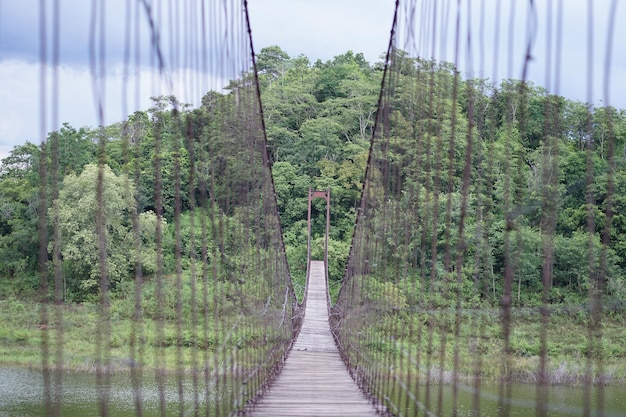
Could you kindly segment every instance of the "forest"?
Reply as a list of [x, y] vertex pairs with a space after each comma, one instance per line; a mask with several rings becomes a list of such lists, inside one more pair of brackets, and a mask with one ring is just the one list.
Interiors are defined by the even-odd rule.
[[[341, 279], [349, 249], [375, 117], [383, 69], [382, 63], [369, 64], [361, 54], [350, 51], [327, 62], [311, 62], [304, 56], [291, 57], [278, 46], [262, 48], [256, 57], [262, 92], [262, 101], [283, 233], [293, 274], [299, 275], [306, 269], [306, 197], [308, 188], [332, 190], [330, 272], [334, 282]], [[517, 137], [513, 146], [519, 151], [525, 200], [521, 205], [523, 220], [519, 222], [524, 250], [520, 250], [520, 268], [525, 269], [518, 290], [517, 303], [524, 304], [536, 294], [540, 265], [539, 196], [537, 188], [546, 102], [558, 99], [560, 126], [558, 134], [558, 217], [556, 221], [554, 285], [562, 297], [586, 293], [585, 236], [587, 143], [593, 143], [593, 165], [598, 172], [607, 172], [607, 112], [611, 112], [617, 139], [615, 155], [615, 197], [610, 249], [611, 278], [606, 291], [620, 301], [626, 294], [626, 171], [626, 111], [609, 108], [590, 108], [587, 104], [549, 95], [543, 88], [527, 84], [526, 133]], [[58, 181], [60, 192], [57, 200], [69, 238], [62, 249], [64, 258], [72, 261], [65, 272], [67, 301], [81, 301], [89, 292], [94, 254], [83, 243], [79, 252], [74, 241], [89, 226], [87, 214], [72, 205], [73, 193], [89, 193], [100, 157], [97, 153], [100, 130], [93, 127], [76, 127], [65, 124], [59, 131], [51, 132], [45, 145], [27, 142], [14, 148], [0, 165], [0, 270], [3, 293], [30, 294], [38, 285], [37, 261], [38, 257], [37, 197], [40, 186], [39, 161], [45, 146], [57, 146], [59, 151], [59, 177], [47, 181]], [[128, 210], [129, 199], [134, 193], [124, 182], [136, 187], [136, 203], [146, 241], [155, 222], [154, 199], [155, 170], [151, 163], [155, 152], [151, 124], [172, 110], [172, 97], [157, 97], [152, 108], [132, 114], [127, 120], [105, 127], [107, 176], [111, 178], [111, 218], [121, 223], [113, 226], [118, 254], [114, 254], [116, 280], [123, 281], [132, 277], [132, 264], [127, 246], [128, 220], [118, 214]], [[505, 128], [515, 129], [520, 117], [509, 125], [505, 119], [516, 101], [510, 98], [519, 93], [519, 81], [505, 80], [495, 87], [487, 80], [471, 80], [482, 92], [476, 103], [497, 113], [500, 126], [490, 127], [499, 136]], [[163, 156], [164, 221], [168, 229], [174, 214], [172, 187], [174, 145], [166, 141]], [[224, 93], [210, 92], [204, 96], [200, 108], [178, 105], [198, 132], [205, 128], [204, 110], [225, 98]], [[325, 223], [322, 203], [315, 202], [314, 221], [315, 256], [319, 256]], [[606, 175], [598, 175], [592, 185], [597, 206], [602, 208], [606, 190]], [[492, 163], [501, 165], [506, 157], [504, 145], [497, 140]], [[494, 241], [502, 240], [503, 224], [494, 224], [490, 232]], [[405, 141], [394, 151], [402, 156], [410, 154], [411, 144]], [[136, 166], [140, 173], [137, 182], [128, 177]], [[182, 164], [188, 164], [189, 149], [183, 148]], [[602, 229], [603, 213], [597, 212], [598, 231]], [[502, 263], [498, 253], [493, 253], [495, 269]], [[460, 97], [460, 108], [467, 110], [466, 97]], [[173, 118], [164, 117], [162, 123], [174, 123]], [[152, 271], [149, 261], [145, 266], [147, 275]], [[130, 143], [122, 140], [125, 134], [130, 134]], [[236, 173], [237, 153], [232, 158]], [[183, 216], [188, 207], [183, 200]]]
[[[81, 127], [65, 124], [40, 145], [29, 142], [15, 147], [0, 164], [0, 299], [33, 300], [40, 286], [39, 263], [39, 205], [42, 200], [57, 210], [63, 262], [63, 300], [67, 303], [90, 303], [98, 297], [94, 211], [97, 164], [105, 163], [107, 188], [105, 216], [110, 233], [108, 254], [113, 298], [127, 295], [135, 274], [131, 212], [136, 210], [144, 253], [142, 267], [147, 283], [156, 271], [157, 244], [153, 231], [158, 223], [163, 229], [164, 274], [176, 273], [174, 216], [180, 211], [183, 242], [190, 232], [189, 210], [193, 203], [185, 193], [177, 210], [173, 184], [182, 179], [181, 190], [194, 190], [197, 199], [215, 199], [221, 216], [235, 217], [237, 209], [226, 196], [247, 180], [239, 177], [241, 164], [246, 164], [246, 149], [238, 149], [236, 135], [224, 133], [227, 120], [216, 120], [214, 110], [232, 105], [237, 84], [246, 80], [232, 80], [222, 92], [208, 91], [197, 108], [176, 101], [176, 97], [154, 97], [152, 107], [109, 126]], [[513, 304], [523, 308], [541, 304], [542, 232], [542, 164], [546, 156], [545, 125], [551, 125], [550, 149], [555, 149], [555, 181], [554, 266], [550, 294], [550, 303], [584, 304], [591, 287], [587, 254], [591, 245], [596, 251], [601, 244], [607, 194], [607, 168], [614, 163], [614, 193], [604, 296], [613, 311], [623, 311], [626, 288], [626, 110], [596, 106], [553, 95], [539, 86], [508, 79], [495, 85], [488, 79], [471, 79], [458, 96], [459, 118], [440, 117], [446, 129], [467, 132], [468, 109], [473, 108], [477, 134], [491, 143], [487, 157], [494, 183], [489, 192], [493, 219], [502, 219], [504, 189], [510, 186], [504, 176], [505, 164], [513, 164], [516, 197], [517, 265]], [[336, 296], [346, 267], [370, 148], [385, 64], [367, 62], [362, 54], [349, 51], [326, 62], [311, 62], [305, 55], [291, 57], [277, 45], [261, 49], [256, 57], [266, 132], [283, 236], [294, 285], [302, 291], [307, 259], [307, 189], [331, 190], [331, 231], [329, 245], [329, 271], [332, 293]], [[499, 306], [503, 292], [505, 220], [495, 220], [487, 231], [493, 280], [479, 299], [486, 306]], [[187, 178], [177, 179], [176, 172], [187, 172], [197, 152], [210, 153], [209, 162], [220, 171], [214, 195], [208, 196]], [[436, 83], [452, 74], [451, 64], [426, 62], [397, 53], [404, 69], [397, 88], [411, 82], [414, 69], [436, 74]], [[314, 201], [313, 258], [322, 258], [325, 225], [323, 201]], [[392, 158], [410, 172], [413, 144], [410, 138], [398, 133], [390, 151]], [[41, 177], [41, 158], [49, 158], [51, 147], [58, 152], [56, 176]], [[590, 195], [593, 201], [596, 236], [588, 236]], [[57, 195], [40, 196], [42, 181], [56, 184]], [[214, 143], [202, 143], [203, 131], [220, 131]], [[162, 208], [155, 205], [155, 183], [162, 182]], [[453, 171], [462, 172], [463, 144], [447, 152], [458, 154], [459, 166]], [[195, 165], [196, 178], [206, 177], [211, 167]], [[156, 149], [153, 125], [160, 124], [160, 146]], [[609, 152], [609, 130], [615, 137], [614, 152]], [[597, 173], [589, 184], [587, 173], [589, 165]], [[397, 118], [408, 122], [407, 109]], [[468, 230], [479, 221], [468, 218]], [[153, 165], [158, 152], [162, 166]], [[441, 186], [442, 196], [448, 192], [447, 184]], [[182, 270], [191, 269], [191, 263], [183, 263]], [[450, 100], [443, 89], [441, 100]], [[478, 190], [470, 198], [480, 200]], [[548, 114], [559, 122], [545, 120]]]

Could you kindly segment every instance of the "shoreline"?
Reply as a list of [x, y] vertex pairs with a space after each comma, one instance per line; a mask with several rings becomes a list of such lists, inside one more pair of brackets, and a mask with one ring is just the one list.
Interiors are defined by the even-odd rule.
[[[542, 385], [550, 387], [580, 387], [585, 386], [586, 374], [582, 373], [571, 372], [571, 368], [576, 366], [563, 361], [556, 367], [548, 369], [547, 381], [541, 381], [538, 371], [523, 370], [519, 368], [511, 370], [511, 375], [489, 376], [475, 376], [470, 372], [457, 372], [456, 378], [458, 382], [469, 385], [477, 381], [481, 383], [498, 384], [507, 382], [515, 384], [532, 385]], [[115, 376], [132, 376], [134, 369], [145, 375], [159, 373], [166, 376], [181, 376], [205, 375], [210, 368], [205, 366], [200, 368], [184, 367], [180, 369], [173, 367], [156, 368], [150, 365], [141, 366], [132, 364], [133, 358], [112, 358], [104, 374]], [[455, 378], [454, 372], [450, 370], [440, 370], [436, 366], [432, 366], [429, 373], [426, 369], [421, 369], [418, 374], [418, 385], [423, 386], [453, 385]], [[626, 385], [626, 377], [616, 377], [617, 367], [609, 365], [609, 371], [599, 375], [593, 375], [590, 386], [615, 386]], [[98, 370], [94, 360], [90, 360], [89, 363], [68, 362], [60, 369], [64, 373], [91, 375], [96, 375]], [[27, 369], [32, 371], [43, 372], [43, 367], [41, 363], [9, 361], [0, 360], [0, 368], [14, 368]], [[228, 376], [229, 373], [210, 371], [211, 377]], [[47, 370], [53, 373], [59, 371], [55, 365], [51, 364]], [[182, 351], [186, 356], [192, 352]], [[422, 382], [427, 379], [431, 382]]]

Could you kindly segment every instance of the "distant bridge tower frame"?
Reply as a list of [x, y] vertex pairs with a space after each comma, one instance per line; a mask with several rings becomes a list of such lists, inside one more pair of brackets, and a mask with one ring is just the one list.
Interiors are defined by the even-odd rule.
[[330, 187], [326, 190], [314, 190], [309, 187], [308, 194], [308, 218], [307, 222], [308, 232], [307, 257], [307, 281], [309, 276], [311, 257], [311, 216], [312, 202], [314, 198], [324, 198], [326, 201], [326, 226], [325, 241], [324, 258], [327, 286], [328, 284], [328, 247], [330, 224]]

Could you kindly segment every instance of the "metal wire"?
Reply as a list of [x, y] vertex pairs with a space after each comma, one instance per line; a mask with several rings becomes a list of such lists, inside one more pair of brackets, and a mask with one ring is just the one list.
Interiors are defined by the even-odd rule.
[[[134, 84], [136, 103], [142, 93], [138, 76], [149, 73], [153, 86], [164, 85], [168, 93], [154, 99], [154, 109], [125, 117], [118, 131], [105, 126], [106, 106], [107, 55], [106, 2], [94, 0], [91, 8], [90, 63], [95, 104], [98, 116], [96, 202], [93, 214], [98, 255], [97, 314], [94, 359], [98, 393], [98, 414], [111, 415], [114, 404], [110, 393], [113, 374], [127, 374], [133, 389], [135, 415], [147, 414], [146, 386], [156, 384], [158, 414], [227, 416], [241, 409], [262, 392], [278, 372], [297, 331], [297, 305], [285, 256], [267, 146], [246, 3], [235, 1], [206, 2], [140, 1], [125, 8], [124, 85], [122, 108], [127, 109], [128, 88]], [[41, 325], [43, 332], [41, 352], [46, 415], [63, 415], [64, 358], [72, 353], [64, 349], [64, 326], [67, 314], [61, 289], [68, 262], [60, 254], [65, 237], [59, 231], [55, 205], [63, 179], [59, 170], [59, 150], [55, 135], [50, 135], [49, 158], [42, 159], [40, 202], [40, 221]], [[126, 190], [133, 190], [128, 208], [118, 215], [126, 216], [133, 262], [123, 281], [133, 282], [121, 296], [120, 283], [112, 279], [110, 208], [108, 202], [110, 163], [116, 162]], [[52, 77], [52, 98], [47, 97], [47, 36], [53, 34], [52, 67], [58, 68], [59, 3], [53, 3], [54, 25], [47, 27], [47, 4], [41, 6], [42, 132], [47, 131], [47, 102], [56, 110], [60, 88], [58, 77]], [[180, 93], [202, 105], [193, 109], [175, 96]], [[132, 308], [112, 313], [112, 303], [120, 303], [120, 297]], [[54, 267], [53, 286], [49, 286], [49, 242]], [[121, 159], [110, 152], [121, 142]], [[175, 386], [175, 406], [169, 398], [170, 386]], [[128, 340], [120, 340], [116, 333], [128, 330]], [[146, 230], [146, 219], [152, 218], [151, 229]], [[134, 74], [129, 70], [134, 55]], [[120, 350], [127, 358], [118, 358]]]
[[[563, 3], [559, 2], [555, 15], [550, 4], [546, 22], [549, 46], [545, 60], [547, 91], [538, 92], [528, 80], [530, 62], [534, 59], [540, 13], [534, 1], [526, 2], [526, 35], [521, 43], [515, 28], [519, 11], [515, 3], [496, 2], [492, 81], [475, 78], [474, 62], [479, 62], [479, 74], [484, 74], [485, 50], [485, 5], [483, 1], [478, 20], [482, 24], [476, 33], [473, 2], [460, 1], [431, 2], [406, 0], [397, 2], [377, 116], [348, 265], [331, 321], [338, 346], [358, 382], [397, 415], [460, 415], [462, 408], [480, 416], [484, 401], [496, 401], [499, 416], [512, 415], [512, 405], [526, 407], [528, 412], [545, 417], [554, 407], [549, 384], [555, 366], [550, 351], [558, 342], [550, 332], [563, 316], [563, 304], [554, 304], [557, 226], [563, 183], [559, 174], [565, 111], [558, 94]], [[613, 132], [606, 147], [608, 165], [600, 172], [593, 165], [595, 146], [587, 142], [587, 209], [588, 273], [593, 283], [587, 298], [588, 349], [595, 350], [602, 342], [602, 327], [607, 318], [604, 303], [614, 193], [615, 137]], [[532, 324], [537, 332], [530, 336], [538, 340], [533, 371], [526, 371], [536, 383], [536, 399], [523, 405], [513, 394], [514, 383], [521, 380], [518, 334]], [[597, 352], [587, 355], [586, 375], [578, 375], [587, 392], [582, 405], [574, 411], [579, 415], [603, 414], [603, 385], [592, 381], [603, 373], [603, 356]], [[526, 318], [520, 294], [522, 285], [535, 285], [541, 296], [534, 315]], [[525, 250], [530, 223], [538, 235], [534, 273], [529, 276]], [[499, 59], [506, 60], [510, 79], [518, 62], [521, 81], [498, 80]], [[500, 48], [501, 17], [508, 6], [509, 14], [508, 49]], [[592, 194], [599, 175], [607, 178], [606, 197], [602, 203]], [[500, 386], [495, 399], [481, 388], [491, 378]], [[606, 217], [601, 229], [594, 223], [599, 211]], [[461, 404], [461, 393], [470, 391], [472, 402]], [[532, 180], [526, 171], [537, 160]], [[474, 52], [476, 36], [479, 40], [479, 57]], [[499, 333], [494, 335], [494, 318], [498, 321]], [[532, 125], [539, 115], [543, 125]], [[593, 136], [591, 123], [585, 136]], [[594, 109], [588, 106], [588, 122]]]

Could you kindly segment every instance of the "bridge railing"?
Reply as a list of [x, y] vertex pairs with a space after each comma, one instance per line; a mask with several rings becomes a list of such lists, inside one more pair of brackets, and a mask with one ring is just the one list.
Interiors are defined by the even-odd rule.
[[[526, 78], [534, 32], [521, 50], [496, 51], [512, 61], [521, 56], [520, 80], [491, 81], [471, 77], [485, 72], [470, 65], [485, 60], [472, 49], [486, 23], [479, 24], [464, 7], [406, 0], [398, 3], [387, 56], [377, 116], [351, 250], [340, 294], [331, 314], [331, 326], [343, 355], [356, 380], [382, 404], [398, 415], [459, 415], [461, 409], [507, 416], [518, 406], [542, 416], [557, 406], [550, 396], [551, 384], [581, 385], [584, 399], [576, 411], [582, 416], [592, 408], [602, 412], [604, 381], [620, 382], [612, 376], [619, 358], [601, 353], [603, 346], [621, 343], [605, 329], [617, 329], [624, 311], [620, 293], [625, 281], [620, 269], [624, 258], [618, 257], [614, 218], [616, 168], [618, 135], [615, 127], [624, 122], [624, 114], [609, 106], [597, 108], [569, 101], [535, 85]], [[603, 136], [594, 123], [582, 122], [579, 140], [572, 138], [572, 108], [580, 110], [581, 121], [601, 120]], [[516, 382], [534, 383], [536, 395], [530, 400], [517, 399], [513, 393]], [[531, 3], [527, 23], [532, 27], [537, 11]], [[599, 135], [607, 141], [600, 147], [592, 138]], [[517, 43], [515, 32], [508, 32], [510, 45]], [[576, 175], [572, 172], [574, 158], [581, 163]], [[579, 210], [576, 220], [564, 214]], [[502, 17], [493, 17], [497, 28]]]
[[[88, 413], [109, 416], [114, 405], [112, 374], [127, 375], [133, 390], [134, 410], [140, 415], [148, 408], [158, 408], [161, 415], [170, 414], [173, 407], [181, 414], [229, 416], [260, 394], [277, 373], [298, 330], [298, 308], [285, 255], [271, 171], [245, 2], [190, 3], [129, 2], [123, 21], [127, 22], [125, 45], [112, 45], [124, 49], [124, 95], [154, 96], [153, 106], [107, 127], [106, 121], [115, 120], [118, 114], [105, 114], [105, 82], [110, 68], [106, 58], [106, 2], [94, 2], [92, 21], [101, 26], [91, 32], [90, 62], [100, 128], [94, 129], [96, 157], [89, 166], [68, 166], [78, 151], [61, 130], [42, 139], [40, 199], [39, 204], [42, 354], [45, 415], [64, 415], [64, 375], [76, 365], [65, 345], [80, 336], [87, 345], [85, 354], [96, 379], [98, 407]], [[64, 86], [54, 77], [51, 90], [42, 84], [42, 96], [53, 109]], [[96, 312], [84, 325], [84, 333], [75, 332], [72, 322], [73, 309]], [[44, 39], [55, 39], [55, 57], [58, 53], [58, 24], [41, 28]], [[42, 74], [50, 73], [46, 59], [45, 42], [42, 46]], [[171, 401], [172, 387], [176, 385], [177, 401]], [[125, 97], [119, 107], [127, 109], [129, 100]], [[140, 90], [151, 84], [156, 91]], [[58, 17], [58, 2], [51, 6]], [[45, 22], [46, 9], [39, 12]]]

